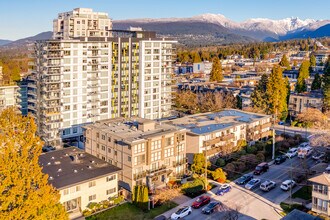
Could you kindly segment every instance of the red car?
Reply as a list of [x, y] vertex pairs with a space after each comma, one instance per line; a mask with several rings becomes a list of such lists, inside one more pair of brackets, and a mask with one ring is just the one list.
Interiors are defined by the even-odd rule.
[[209, 203], [210, 203], [210, 197], [208, 196], [202, 196], [198, 197], [196, 201], [193, 202], [192, 207], [197, 209]]

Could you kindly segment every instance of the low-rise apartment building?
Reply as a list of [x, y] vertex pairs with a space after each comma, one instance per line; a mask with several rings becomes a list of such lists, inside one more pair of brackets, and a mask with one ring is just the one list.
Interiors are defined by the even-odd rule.
[[309, 108], [315, 108], [319, 110], [322, 110], [323, 100], [323, 94], [319, 92], [308, 92], [310, 93], [306, 93], [296, 94], [294, 93], [290, 95], [288, 108], [291, 116], [295, 117], [296, 116], [300, 113], [307, 110]]
[[330, 182], [330, 178], [329, 174], [325, 173], [319, 175], [309, 179], [310, 183], [311, 181], [313, 185], [312, 192], [312, 211], [313, 211], [321, 215], [330, 216], [330, 206], [329, 208], [330, 202], [329, 204], [330, 196], [329, 190]]
[[174, 176], [184, 174], [186, 170], [186, 129], [156, 122], [152, 120], [139, 118], [121, 118], [102, 120], [86, 126], [84, 134], [85, 138], [85, 151], [122, 169], [119, 176], [119, 184], [129, 191], [136, 185], [146, 184], [151, 189], [164, 185], [170, 176]]
[[20, 99], [19, 88], [15, 83], [7, 84], [3, 84], [0, 80], [0, 111], [8, 107], [14, 107], [18, 109], [20, 106]]
[[207, 156], [211, 158], [214, 156], [223, 155], [232, 152], [236, 150], [237, 143], [240, 139], [245, 140], [249, 143], [265, 138], [272, 134], [270, 129], [271, 123], [271, 116], [267, 115], [246, 112], [234, 109], [228, 109], [223, 111], [212, 113], [205, 113], [193, 115], [166, 121], [166, 123], [187, 129], [187, 154], [188, 162], [192, 164], [194, 154], [207, 152]]
[[118, 195], [118, 173], [120, 169], [106, 162], [75, 147], [67, 148], [42, 154], [39, 158], [39, 163], [42, 168], [42, 172], [49, 175], [49, 183], [59, 190], [61, 196], [60, 201], [65, 207], [71, 219], [81, 215], [82, 211], [86, 209], [89, 203], [94, 202], [100, 202], [116, 196]]

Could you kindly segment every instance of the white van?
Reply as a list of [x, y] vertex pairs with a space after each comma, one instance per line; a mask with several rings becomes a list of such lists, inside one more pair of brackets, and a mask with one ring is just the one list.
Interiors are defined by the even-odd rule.
[[313, 148], [309, 146], [305, 147], [299, 147], [298, 150], [298, 157], [303, 159], [303, 158], [307, 157], [311, 155], [313, 151]]

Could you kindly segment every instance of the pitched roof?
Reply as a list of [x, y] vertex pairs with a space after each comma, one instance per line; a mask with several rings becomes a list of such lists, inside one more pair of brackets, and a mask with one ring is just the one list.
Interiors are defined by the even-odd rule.
[[295, 209], [292, 211], [280, 220], [321, 220], [321, 218], [309, 214], [296, 209]]
[[330, 174], [324, 173], [320, 174], [320, 175], [310, 178], [309, 181], [321, 184], [330, 186]]

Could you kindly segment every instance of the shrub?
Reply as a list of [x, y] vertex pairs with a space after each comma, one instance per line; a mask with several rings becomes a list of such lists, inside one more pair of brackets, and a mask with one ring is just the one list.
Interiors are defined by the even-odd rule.
[[226, 165], [226, 163], [224, 159], [220, 158], [219, 157], [216, 161], [215, 165], [219, 167], [222, 167]]
[[240, 161], [236, 161], [232, 163], [235, 167], [235, 171], [240, 172], [244, 172], [246, 170], [246, 166], [245, 162], [238, 160]]
[[96, 208], [98, 204], [99, 203], [93, 202], [92, 202], [88, 204], [87, 207], [87, 208], [92, 209], [90, 210], [96, 209]]
[[228, 163], [225, 167], [225, 171], [226, 171], [228, 175], [232, 176], [235, 175], [235, 167], [232, 163]]
[[250, 154], [255, 154], [257, 150], [257, 148], [256, 147], [252, 145], [253, 146], [248, 146], [247, 149], [247, 153]]
[[219, 182], [224, 183], [226, 180], [226, 173], [220, 168], [216, 169], [216, 170], [212, 172], [212, 175], [213, 179]]
[[188, 182], [182, 185], [181, 189], [184, 194], [191, 197], [197, 196], [201, 194], [203, 192], [205, 184], [204, 185], [205, 179], [204, 181], [200, 178], [198, 178], [191, 182]]
[[263, 151], [266, 145], [266, 143], [261, 141], [257, 141], [255, 145], [255, 147], [256, 147], [258, 151]]
[[237, 153], [242, 156], [242, 155], [246, 155], [246, 151], [245, 150], [241, 150]]
[[92, 214], [94, 212], [90, 211], [92, 210], [87, 209], [83, 210], [83, 214], [82, 212], [83, 216], [88, 216]]
[[261, 162], [265, 161], [265, 157], [263, 153], [257, 153], [256, 157], [259, 162]]
[[293, 126], [293, 127], [297, 125], [298, 121], [293, 121], [292, 123], [291, 121], [291, 126]]

